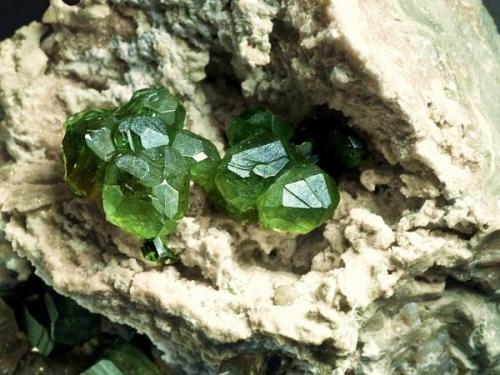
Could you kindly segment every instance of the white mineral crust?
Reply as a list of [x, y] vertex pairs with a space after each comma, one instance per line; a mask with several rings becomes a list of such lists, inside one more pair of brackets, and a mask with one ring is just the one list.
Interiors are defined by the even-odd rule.
[[[53, 0], [41, 23], [31, 23], [0, 44], [1, 165], [0, 170], [0, 240], [34, 265], [37, 274], [61, 293], [70, 296], [87, 308], [146, 333], [164, 353], [164, 360], [181, 374], [214, 374], [230, 357], [261, 351], [278, 353], [290, 365], [289, 373], [339, 374], [429, 373], [500, 373], [500, 320], [494, 297], [500, 290], [499, 158], [500, 118], [500, 39], [490, 16], [479, 0], [322, 1], [304, 0], [143, 0], [83, 0], [75, 7]], [[290, 236], [242, 225], [210, 210], [203, 192], [193, 188], [190, 210], [171, 239], [171, 247], [180, 254], [180, 265], [155, 267], [142, 262], [139, 242], [106, 223], [95, 204], [73, 198], [62, 181], [61, 142], [64, 120], [72, 113], [90, 107], [112, 107], [127, 100], [135, 89], [163, 84], [182, 99], [188, 108], [187, 128], [213, 140], [223, 150], [221, 131], [230, 117], [246, 106], [262, 102], [295, 122], [315, 106], [326, 103], [351, 118], [350, 124], [368, 140], [373, 155], [359, 173], [341, 178], [341, 205], [324, 227], [306, 236]]]

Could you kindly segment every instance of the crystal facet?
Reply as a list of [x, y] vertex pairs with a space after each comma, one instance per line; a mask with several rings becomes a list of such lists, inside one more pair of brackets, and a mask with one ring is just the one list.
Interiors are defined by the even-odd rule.
[[186, 130], [181, 130], [176, 136], [173, 142], [172, 147], [178, 151], [190, 164], [191, 179], [200, 185], [208, 192], [212, 192], [214, 189], [214, 179], [215, 171], [220, 160], [220, 156], [215, 146], [209, 141], [193, 133]]
[[98, 193], [103, 173], [104, 162], [110, 159], [114, 153], [114, 146], [109, 138], [116, 127], [116, 123], [112, 116], [110, 111], [104, 110], [85, 110], [71, 116], [65, 123], [65, 135], [63, 139], [63, 153], [65, 165], [65, 179], [66, 183], [73, 193], [82, 197], [87, 197], [95, 195]]
[[257, 199], [273, 182], [277, 177], [287, 169], [292, 162], [294, 156], [290, 145], [273, 134], [264, 132], [248, 139], [230, 148], [218, 166], [215, 178], [216, 186], [229, 211], [242, 219], [249, 219], [254, 218]]
[[180, 101], [165, 88], [149, 88], [136, 91], [129, 102], [116, 109], [114, 113], [117, 118], [122, 119], [126, 119], [132, 116], [136, 116], [157, 117], [163, 121], [166, 126], [172, 128], [176, 131], [180, 130], [184, 125], [186, 112]]
[[274, 134], [283, 140], [288, 140], [293, 136], [294, 132], [292, 125], [285, 121], [266, 109], [261, 107], [247, 110], [232, 120], [226, 132], [229, 145], [232, 146], [241, 142], [253, 136], [262, 131], [266, 131]]
[[307, 233], [320, 225], [332, 215], [339, 201], [339, 194], [334, 181], [322, 170], [310, 162], [304, 162], [293, 166], [277, 179], [258, 200], [257, 204], [259, 221], [263, 226], [273, 229], [293, 233]]

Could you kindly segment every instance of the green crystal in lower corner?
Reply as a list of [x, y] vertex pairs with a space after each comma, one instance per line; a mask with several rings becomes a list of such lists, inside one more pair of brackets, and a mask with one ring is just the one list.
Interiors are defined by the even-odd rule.
[[335, 182], [324, 172], [312, 163], [305, 162], [292, 167], [277, 179], [258, 200], [257, 204], [259, 221], [262, 225], [268, 228], [291, 233], [307, 233], [316, 228], [331, 216], [339, 202], [339, 194]]

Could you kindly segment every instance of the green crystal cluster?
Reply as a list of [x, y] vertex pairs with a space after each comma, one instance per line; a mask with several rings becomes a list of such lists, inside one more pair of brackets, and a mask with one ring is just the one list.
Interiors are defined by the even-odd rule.
[[339, 194], [335, 183], [328, 173], [315, 164], [319, 161], [325, 163], [325, 156], [335, 155], [333, 162], [347, 168], [356, 168], [365, 156], [366, 147], [359, 137], [341, 128], [328, 132], [327, 147], [316, 147], [314, 139], [298, 139], [292, 125], [264, 108], [247, 110], [232, 120], [226, 132], [229, 148], [222, 160], [214, 144], [209, 141], [184, 129], [185, 109], [179, 101], [164, 88], [138, 90], [129, 102], [114, 110], [85, 110], [70, 117], [65, 124], [66, 132], [63, 141], [66, 183], [77, 196], [99, 198], [107, 221], [144, 240], [143, 252], [145, 259], [158, 262], [172, 261], [176, 258], [165, 245], [165, 238], [175, 230], [177, 222], [186, 214], [191, 180], [203, 187], [212, 199], [242, 221], [258, 220], [263, 227], [291, 233], [307, 233], [320, 225], [332, 215], [339, 201]]
[[315, 164], [311, 155], [312, 148], [307, 142], [299, 145], [292, 144], [290, 140], [294, 135], [294, 127], [265, 109], [258, 108], [244, 112], [230, 123], [226, 133], [230, 147], [219, 164], [215, 176], [215, 185], [228, 211], [242, 220], [249, 221], [257, 219], [260, 224], [267, 228], [292, 233], [307, 233], [319, 226], [332, 215], [339, 201], [339, 194], [335, 183], [331, 177]]
[[[147, 260], [173, 260], [174, 256], [164, 245], [166, 237], [175, 230], [178, 220], [182, 218], [187, 210], [191, 179], [210, 191], [213, 172], [220, 159], [217, 149], [212, 143], [184, 129], [185, 110], [180, 101], [164, 88], [138, 90], [129, 102], [112, 111], [104, 110], [86, 110], [70, 117], [65, 124], [66, 131], [63, 143], [66, 176], [65, 181], [77, 196], [100, 198], [107, 221], [146, 241], [143, 250]], [[152, 255], [153, 249], [157, 255]]]

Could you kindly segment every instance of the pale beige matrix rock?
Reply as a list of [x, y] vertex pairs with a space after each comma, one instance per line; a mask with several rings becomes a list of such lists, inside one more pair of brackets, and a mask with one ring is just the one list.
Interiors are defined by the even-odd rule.
[[[440, 373], [500, 373], [500, 325], [498, 298], [500, 287], [499, 161], [500, 97], [500, 39], [491, 18], [480, 1], [424, 0], [340, 1], [274, 0], [155, 0], [83, 0], [75, 7], [53, 0], [41, 23], [31, 24], [0, 44], [1, 165], [0, 170], [0, 244], [8, 255], [12, 249], [35, 266], [37, 274], [56, 289], [91, 310], [145, 332], [163, 353], [165, 362], [181, 374], [216, 374], [244, 354], [255, 361], [270, 352], [280, 356], [287, 373], [335, 374]], [[188, 216], [183, 219], [170, 245], [182, 258], [176, 266], [153, 267], [141, 261], [139, 242], [106, 223], [95, 204], [72, 198], [62, 180], [61, 150], [62, 124], [69, 114], [90, 107], [112, 107], [127, 100], [135, 89], [163, 84], [182, 99], [188, 108], [187, 128], [213, 140], [223, 152], [222, 130], [229, 118], [245, 106], [261, 102], [296, 122], [316, 105], [325, 104], [344, 113], [370, 144], [372, 155], [360, 172], [341, 177], [341, 203], [334, 216], [320, 229], [306, 236], [291, 236], [239, 224], [220, 213], [212, 212], [202, 191], [194, 187]], [[26, 268], [16, 257], [10, 267]]]

